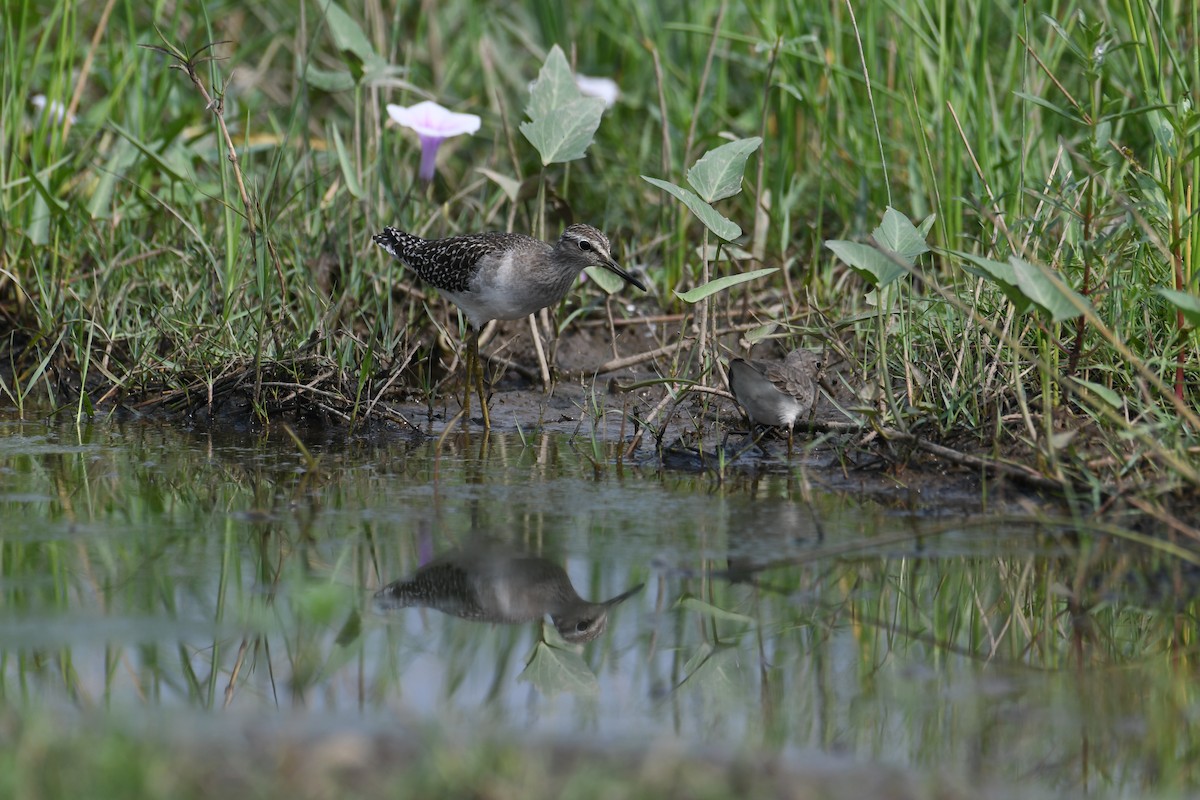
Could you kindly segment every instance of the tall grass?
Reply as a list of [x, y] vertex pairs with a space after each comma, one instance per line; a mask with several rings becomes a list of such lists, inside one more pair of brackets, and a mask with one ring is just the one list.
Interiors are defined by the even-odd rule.
[[[569, 218], [592, 221], [611, 233], [621, 260], [646, 268], [656, 295], [641, 311], [686, 311], [671, 293], [696, 282], [698, 225], [639, 179], [640, 174], [677, 175], [725, 136], [766, 136], [742, 193], [721, 205], [748, 233], [747, 248], [783, 270], [763, 286], [725, 296], [726, 308], [791, 323], [795, 344], [825, 345], [849, 357], [844, 372], [865, 410], [882, 424], [1024, 456], [1067, 484], [1103, 495], [1128, 483], [1157, 492], [1197, 482], [1195, 336], [1185, 314], [1157, 290], [1191, 292], [1198, 235], [1193, 212], [1197, 161], [1195, 9], [1183, 2], [1034, 7], [1024, 3], [729, 3], [528, 5], [487, 11], [465, 0], [349, 9], [380, 64], [364, 64], [319, 4], [175, 5], [167, 16], [139, 6], [21, 0], [5, 18], [0, 159], [0, 301], [7, 337], [0, 388], [13, 403], [88, 404], [45, 377], [54, 369], [81, 371], [88, 402], [213, 382], [243, 360], [254, 363], [259, 414], [268, 416], [262, 364], [283, 362], [297, 384], [330, 369], [349, 376], [367, 365], [381, 373], [432, 343], [423, 298], [394, 290], [397, 275], [369, 245], [369, 233], [387, 223], [434, 235], [486, 228], [535, 229], [536, 201], [478, 170], [521, 182], [541, 174], [536, 156], [518, 132], [529, 82], [551, 44], [561, 44], [580, 72], [616, 78], [625, 96], [606, 116], [586, 159], [548, 170], [548, 235]], [[822, 245], [829, 238], [865, 238], [890, 204], [916, 221], [933, 214], [932, 253], [890, 293], [873, 293]], [[1044, 268], [1084, 296], [1092, 312], [1061, 323], [1016, 308], [1000, 288], [966, 271], [961, 253], [1003, 261], [1013, 254]], [[386, 125], [383, 104], [428, 98], [486, 118], [481, 134], [445, 146], [438, 178], [427, 190], [416, 183], [416, 141]], [[144, 45], [215, 57], [196, 72], [217, 105], [207, 101], [171, 58]], [[29, 99], [38, 92], [73, 109], [77, 123], [37, 112]], [[245, 182], [244, 198], [215, 114], [224, 116]], [[434, 316], [453, 331], [453, 310], [434, 302]], [[658, 332], [665, 344], [686, 333], [686, 325]], [[724, 270], [751, 269], [744, 260], [721, 263]]]

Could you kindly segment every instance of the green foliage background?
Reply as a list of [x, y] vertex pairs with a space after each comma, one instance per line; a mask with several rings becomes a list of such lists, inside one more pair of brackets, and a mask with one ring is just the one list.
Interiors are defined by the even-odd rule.
[[[720, 213], [739, 224], [750, 259], [719, 263], [715, 277], [765, 266], [782, 270], [723, 298], [791, 324], [795, 342], [828, 347], [843, 358], [865, 408], [887, 425], [944, 437], [966, 432], [982, 444], [1025, 447], [1043, 470], [1073, 485], [1111, 485], [1128, 477], [1156, 490], [1195, 482], [1196, 319], [1194, 180], [1200, 149], [1195, 109], [1197, 9], [1191, 3], [793, 3], [528, 3], [504, 7], [468, 2], [325, 5], [318, 3], [88, 3], [17, 0], [5, 6], [0, 104], [0, 314], [6, 339], [2, 392], [12, 401], [73, 402], [47, 378], [57, 365], [80, 371], [88, 388], [78, 405], [213, 379], [235, 362], [288, 363], [301, 352], [351, 375], [405, 350], [429, 320], [418, 303], [387, 291], [397, 274], [369, 244], [369, 234], [388, 223], [431, 235], [490, 228], [538, 229], [537, 181], [545, 180], [546, 234], [570, 218], [605, 227], [624, 261], [644, 269], [656, 291], [635, 313], [684, 308], [674, 294], [698, 283], [700, 225], [639, 174], [679, 182], [698, 156], [728, 140], [763, 136], [740, 194], [719, 202]], [[519, 132], [531, 80], [555, 43], [581, 73], [614, 78], [624, 95], [604, 117], [585, 159], [546, 168]], [[930, 248], [895, 285], [877, 290], [823, 246], [826, 239], [865, 240], [890, 206], [928, 229]], [[383, 105], [429, 99], [485, 118], [480, 134], [447, 143], [432, 187], [416, 185], [416, 138], [387, 125]], [[1071, 289], [1087, 302], [1073, 319], [1021, 303], [1030, 291], [997, 277], [1015, 256], [1039, 282]], [[212, 110], [170, 57], [143, 44], [201, 55], [197, 73], [219, 101], [252, 199], [246, 210]], [[30, 103], [38, 93], [69, 106], [79, 119], [70, 125]], [[1063, 430], [1101, 433], [1079, 450]]]

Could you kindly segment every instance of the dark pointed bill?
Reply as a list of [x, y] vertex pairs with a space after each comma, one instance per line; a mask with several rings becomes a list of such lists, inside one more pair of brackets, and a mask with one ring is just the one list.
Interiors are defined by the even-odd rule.
[[617, 605], [643, 589], [645, 584], [639, 584], [623, 593], [611, 599], [603, 601], [602, 605], [607, 608], [611, 608]]
[[640, 290], [645, 292], [646, 288], [642, 282], [631, 274], [623, 269], [613, 259], [606, 259], [602, 266], [620, 277]]

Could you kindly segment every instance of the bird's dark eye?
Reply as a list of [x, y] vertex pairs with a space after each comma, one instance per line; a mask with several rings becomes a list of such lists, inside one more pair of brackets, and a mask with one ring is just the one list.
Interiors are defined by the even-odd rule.
[[582, 620], [577, 623], [576, 628], [576, 632], [580, 633], [585, 632], [589, 629], [590, 621], [588, 620]]
[[583, 251], [590, 251], [593, 249], [592, 245], [589, 241], [585, 239], [581, 239], [579, 242], [579, 248]]

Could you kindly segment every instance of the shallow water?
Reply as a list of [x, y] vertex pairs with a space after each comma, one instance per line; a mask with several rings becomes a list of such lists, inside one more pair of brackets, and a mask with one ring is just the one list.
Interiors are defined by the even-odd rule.
[[[0, 422], [0, 692], [8, 708], [227, 709], [253, 714], [295, 707], [376, 725], [435, 719], [462, 730], [485, 722], [530, 737], [569, 737], [622, 743], [669, 740], [738, 751], [763, 748], [795, 758], [831, 753], [994, 786], [1132, 797], [1195, 786], [1197, 771], [1194, 570], [1179, 558], [1147, 547], [933, 493], [849, 492], [845, 478], [809, 465], [765, 474], [694, 475], [616, 461], [616, 448], [559, 435], [452, 438], [440, 450], [425, 437], [338, 437], [299, 445], [282, 430], [265, 437], [186, 432], [156, 424], [54, 425], [10, 420]], [[513, 572], [495, 565], [539, 557], [538, 575], [565, 573], [582, 598], [604, 601], [644, 582], [644, 589], [608, 611], [608, 628], [586, 645], [565, 644], [549, 621], [514, 624], [468, 621], [427, 608], [382, 609], [373, 594], [436, 559], [453, 564], [461, 581], [506, 581]], [[509, 599], [523, 588], [510, 582], [500, 587]]]

